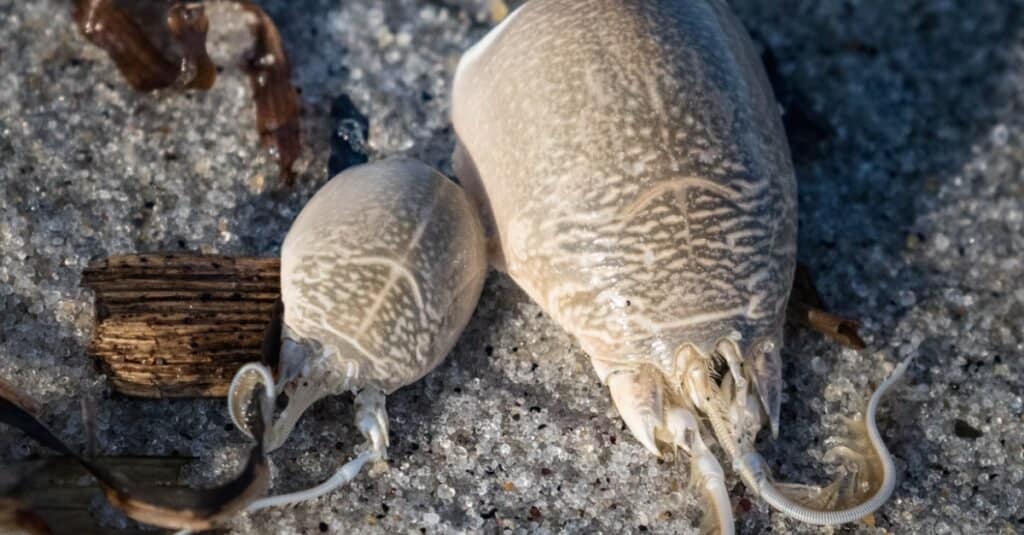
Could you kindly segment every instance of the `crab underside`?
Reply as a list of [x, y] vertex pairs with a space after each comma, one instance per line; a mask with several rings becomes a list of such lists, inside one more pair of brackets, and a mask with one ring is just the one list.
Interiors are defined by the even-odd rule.
[[[907, 369], [910, 360], [900, 363], [872, 395], [861, 419], [847, 419], [847, 434], [832, 439], [824, 460], [841, 464], [840, 475], [826, 487], [778, 483], [773, 480], [764, 460], [755, 448], [755, 438], [771, 409], [762, 401], [772, 396], [760, 396], [757, 376], [742, 355], [734, 338], [719, 340], [711, 354], [703, 354], [691, 346], [685, 348], [680, 372], [671, 378], [653, 366], [644, 364], [611, 370], [595, 359], [595, 368], [608, 386], [617, 409], [630, 430], [647, 449], [659, 456], [681, 450], [690, 459], [690, 486], [699, 491], [710, 508], [703, 525], [704, 532], [733, 533], [732, 509], [722, 466], [709, 447], [708, 437], [713, 437], [747, 487], [774, 508], [803, 522], [826, 525], [856, 521], [877, 509], [890, 497], [895, 485], [893, 462], [877, 430], [875, 416], [880, 399]], [[777, 433], [777, 423], [772, 421], [773, 432]]]

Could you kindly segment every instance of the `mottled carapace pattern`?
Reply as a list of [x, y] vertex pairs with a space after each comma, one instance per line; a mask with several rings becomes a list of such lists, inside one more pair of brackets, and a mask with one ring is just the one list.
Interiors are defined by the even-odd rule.
[[396, 160], [348, 170], [326, 185], [305, 207], [286, 238], [282, 253], [282, 297], [285, 308], [286, 336], [321, 345], [326, 359], [335, 359], [331, 368], [352, 376], [360, 385], [373, 386], [386, 393], [417, 380], [435, 367], [449, 352], [469, 318], [481, 292], [487, 261], [480, 221], [463, 190], [441, 174], [411, 160]]
[[679, 372], [676, 352], [689, 344], [708, 356], [718, 340], [739, 332], [741, 352], [755, 363], [763, 394], [776, 398], [780, 380], [777, 352], [795, 263], [796, 184], [778, 108], [758, 58], [736, 17], [720, 2], [586, 0], [573, 2], [534, 0], [516, 12], [464, 58], [455, 82], [453, 116], [462, 151], [457, 157], [460, 176], [478, 174], [480, 184], [469, 184], [491, 208], [490, 230], [498, 233], [508, 273], [596, 359], [612, 365], [650, 363], [670, 377]]

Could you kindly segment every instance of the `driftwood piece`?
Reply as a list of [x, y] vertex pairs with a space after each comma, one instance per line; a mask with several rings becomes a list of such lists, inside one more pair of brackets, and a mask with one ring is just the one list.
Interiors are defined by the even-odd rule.
[[235, 257], [181, 254], [167, 255], [115, 256], [90, 265], [83, 274], [83, 285], [95, 292], [96, 326], [88, 351], [100, 361], [114, 388], [125, 394], [147, 398], [224, 396], [235, 371], [246, 362], [260, 360], [264, 335], [279, 297], [279, 259], [273, 258]]

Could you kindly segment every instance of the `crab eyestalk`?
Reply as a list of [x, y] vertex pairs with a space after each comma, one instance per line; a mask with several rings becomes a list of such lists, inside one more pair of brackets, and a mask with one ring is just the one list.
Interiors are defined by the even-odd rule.
[[[899, 364], [873, 393], [864, 412], [863, 421], [850, 421], [850, 436], [844, 440], [845, 444], [829, 452], [846, 458], [859, 466], [846, 486], [842, 476], [828, 486], [820, 489], [801, 485], [777, 484], [772, 479], [764, 459], [754, 448], [752, 439], [740, 435], [746, 427], [730, 419], [734, 413], [724, 408], [729, 394], [733, 392], [732, 407], [741, 402], [739, 396], [755, 396], [742, 388], [724, 389], [716, 395], [706, 395], [703, 409], [720, 444], [732, 460], [734, 468], [748, 487], [774, 508], [802, 522], [820, 525], [834, 525], [856, 521], [874, 512], [888, 500], [895, 488], [895, 468], [890, 454], [883, 441], [876, 424], [876, 412], [881, 399], [903, 375], [911, 362], [907, 359]], [[735, 348], [732, 344], [723, 344], [719, 349], [726, 361], [732, 365]], [[867, 473], [867, 479], [862, 485], [859, 479], [863, 471]]]

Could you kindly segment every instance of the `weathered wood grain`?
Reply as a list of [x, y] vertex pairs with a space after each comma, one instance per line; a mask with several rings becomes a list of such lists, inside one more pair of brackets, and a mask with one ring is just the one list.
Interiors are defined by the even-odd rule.
[[279, 296], [279, 260], [275, 258], [236, 257], [184, 254], [150, 254], [112, 257], [92, 264], [83, 272], [83, 285], [95, 292], [96, 324], [88, 352], [98, 359], [115, 389], [127, 395], [151, 398], [178, 397], [224, 397], [234, 372], [244, 363], [260, 359], [264, 334]]

